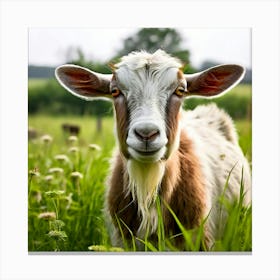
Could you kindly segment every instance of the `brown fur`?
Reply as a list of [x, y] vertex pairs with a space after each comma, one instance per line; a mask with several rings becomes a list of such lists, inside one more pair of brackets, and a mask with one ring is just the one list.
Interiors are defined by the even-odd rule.
[[[166, 160], [165, 173], [159, 188], [159, 192], [160, 200], [168, 204], [186, 229], [191, 229], [199, 226], [205, 214], [205, 192], [204, 183], [202, 180], [200, 165], [192, 147], [192, 143], [185, 133], [181, 132], [180, 138], [179, 149], [174, 151], [174, 142], [179, 132], [178, 126], [180, 115], [179, 113], [183, 99], [174, 94], [169, 99], [166, 109], [166, 132], [168, 140], [166, 156]], [[131, 240], [131, 234], [127, 228], [128, 227], [135, 237], [141, 223], [138, 208], [137, 201], [133, 201], [131, 193], [128, 193], [129, 176], [126, 169], [126, 161], [129, 156], [127, 151], [126, 144], [128, 117], [127, 105], [124, 96], [121, 95], [114, 100], [117, 122], [117, 129], [120, 146], [120, 152], [117, 156], [109, 182], [110, 187], [107, 198], [108, 209], [113, 221], [121, 237], [120, 226], [123, 235], [128, 241]], [[162, 204], [162, 211], [163, 215], [165, 232], [169, 236], [180, 234], [181, 232], [176, 222], [167, 208]], [[180, 236], [175, 238], [175, 245], [184, 251], [184, 239]], [[180, 80], [183, 76], [182, 72], [178, 71], [178, 79]], [[151, 240], [156, 239], [156, 234], [152, 234]]]
[[128, 175], [126, 171], [124, 163], [125, 160], [119, 153], [116, 158], [115, 164], [109, 183], [110, 187], [109, 192], [107, 197], [108, 209], [114, 223], [115, 227], [119, 229], [118, 223], [116, 217], [118, 218], [124, 235], [127, 240], [131, 239], [130, 234], [127, 228], [123, 225], [122, 220], [130, 229], [135, 236], [140, 224], [140, 219], [138, 215], [138, 211], [137, 204], [133, 202], [131, 194], [127, 194], [126, 188], [128, 184]]
[[128, 111], [126, 102], [125, 98], [121, 93], [118, 97], [114, 98], [115, 117], [116, 117], [117, 130], [120, 148], [121, 151], [123, 155], [127, 158], [129, 157], [127, 149], [126, 141], [128, 130]]
[[[169, 205], [185, 228], [190, 229], [199, 226], [205, 214], [205, 192], [204, 183], [202, 179], [199, 163], [196, 156], [193, 151], [192, 144], [185, 133], [181, 133], [180, 144], [179, 150], [174, 153], [166, 163], [166, 171], [160, 187], [159, 194], [161, 201], [165, 201]], [[137, 202], [132, 202], [131, 194], [126, 195], [126, 189], [128, 182], [128, 176], [125, 165], [125, 160], [118, 154], [110, 181], [110, 188], [107, 199], [110, 214], [114, 221], [117, 228], [118, 226], [114, 216], [116, 216], [126, 224], [136, 236], [140, 223], [140, 219], [137, 212]], [[169, 210], [163, 206], [163, 215], [165, 231], [169, 236], [181, 233]], [[175, 239], [175, 245], [184, 250], [184, 244], [182, 236]], [[122, 227], [125, 236], [129, 241], [131, 238], [129, 231], [123, 225]]]
[[[206, 206], [205, 201], [205, 186], [202, 179], [200, 166], [197, 158], [193, 151], [192, 143], [187, 137], [185, 133], [181, 133], [179, 150], [172, 156], [173, 158], [167, 161], [166, 172], [162, 184], [162, 192], [163, 198], [166, 202], [169, 205], [185, 228], [188, 229], [194, 228], [199, 226], [205, 214], [205, 210]], [[169, 211], [166, 209], [164, 210], [165, 230], [170, 235], [172, 235], [180, 233], [179, 227]], [[184, 243], [182, 236], [177, 238], [175, 242], [178, 247], [182, 247]], [[168, 194], [168, 192], [172, 194], [165, 198], [163, 194]]]
[[166, 156], [167, 159], [169, 157], [172, 151], [172, 146], [174, 143], [174, 141], [178, 132], [178, 126], [180, 115], [179, 116], [179, 111], [181, 107], [182, 102], [182, 98], [178, 97], [177, 95], [173, 94], [170, 98], [167, 105], [166, 110], [166, 132], [168, 140]]

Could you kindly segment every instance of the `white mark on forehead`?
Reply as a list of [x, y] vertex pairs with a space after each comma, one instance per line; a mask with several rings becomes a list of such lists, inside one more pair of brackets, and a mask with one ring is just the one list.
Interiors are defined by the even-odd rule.
[[126, 94], [141, 95], [141, 93], [145, 94], [144, 98], [148, 97], [152, 94], [170, 89], [177, 80], [177, 74], [178, 70], [182, 65], [177, 58], [172, 57], [161, 50], [160, 50], [152, 54], [145, 52], [132, 53], [122, 58], [121, 62], [117, 64], [116, 76], [120, 87]]
[[178, 85], [178, 70], [182, 65], [178, 59], [172, 57], [161, 50], [159, 50], [152, 54], [145, 52], [140, 52], [132, 53], [122, 58], [121, 62], [116, 65], [117, 70], [115, 71], [118, 86], [127, 99], [130, 117], [129, 123], [133, 126], [133, 123], [147, 118], [156, 123], [162, 127], [164, 126], [165, 118], [166, 105], [170, 96]]

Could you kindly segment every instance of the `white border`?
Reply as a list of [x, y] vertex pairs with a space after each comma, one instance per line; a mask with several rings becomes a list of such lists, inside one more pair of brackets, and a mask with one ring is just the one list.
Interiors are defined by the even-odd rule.
[[[0, 261], [0, 279], [6, 279], [163, 279], [280, 279], [279, 264], [279, 203], [279, 92], [279, 1], [146, 1], [142, 2], [78, 1], [21, 1], [1, 1], [1, 135], [1, 179], [0, 208], [1, 212]], [[253, 27], [253, 189], [253, 255], [184, 255], [176, 256], [158, 255], [126, 255], [122, 256], [86, 255], [40, 256], [28, 255], [27, 248], [27, 206], [26, 193], [27, 171], [27, 81], [28, 27], [96, 27], [104, 28], [132, 27], [170, 26], [186, 28], [245, 27]]]

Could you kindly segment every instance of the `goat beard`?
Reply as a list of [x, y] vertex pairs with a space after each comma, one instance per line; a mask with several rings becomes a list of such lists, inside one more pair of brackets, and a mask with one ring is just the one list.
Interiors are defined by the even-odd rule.
[[129, 182], [127, 192], [128, 194], [131, 193], [133, 200], [137, 202], [138, 208], [138, 213], [141, 217], [141, 223], [139, 227], [138, 232], [146, 231], [147, 229], [151, 233], [155, 231], [157, 227], [157, 223], [155, 218], [156, 212], [155, 206], [155, 202], [161, 182], [163, 178], [165, 170], [165, 162], [161, 161], [150, 163], [143, 163], [133, 160], [128, 160], [127, 164], [127, 168], [129, 177]]

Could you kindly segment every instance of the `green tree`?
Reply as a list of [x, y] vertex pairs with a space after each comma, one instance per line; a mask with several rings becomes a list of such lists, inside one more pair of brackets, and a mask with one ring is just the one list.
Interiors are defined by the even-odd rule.
[[190, 52], [183, 47], [183, 38], [181, 34], [175, 29], [171, 28], [142, 28], [132, 35], [125, 39], [123, 44], [123, 48], [118, 51], [116, 55], [116, 59], [131, 52], [136, 51], [145, 50], [149, 52], [154, 52], [158, 49], [163, 49], [168, 53], [173, 55], [177, 57], [185, 64], [184, 71], [190, 73], [194, 72], [195, 70], [190, 63]]
[[153, 52], [160, 48], [165, 50], [168, 52], [172, 53], [176, 52], [180, 50], [180, 45], [182, 41], [182, 37], [179, 32], [174, 29], [168, 28], [143, 28], [131, 36], [130, 36], [124, 40], [124, 47], [118, 53], [119, 56], [122, 56], [132, 51], [139, 50], [145, 50], [151, 52]]

